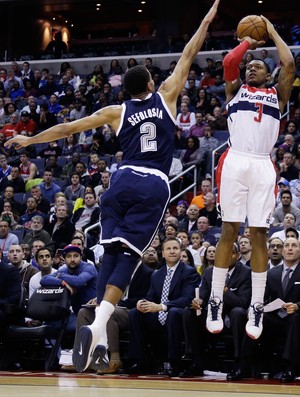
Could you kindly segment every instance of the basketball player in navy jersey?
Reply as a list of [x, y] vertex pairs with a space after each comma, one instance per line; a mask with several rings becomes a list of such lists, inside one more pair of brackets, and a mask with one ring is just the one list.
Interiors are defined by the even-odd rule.
[[246, 325], [246, 332], [250, 338], [256, 339], [261, 335], [262, 329], [264, 293], [265, 291], [267, 263], [268, 259], [266, 241], [266, 235], [275, 203], [276, 171], [269, 154], [273, 148], [278, 137], [280, 122], [280, 117], [290, 96], [295, 73], [294, 59], [288, 47], [280, 37], [271, 23], [266, 18], [262, 17], [266, 23], [269, 36], [275, 43], [282, 66], [276, 86], [265, 88], [271, 76], [268, 66], [261, 60], [252, 60], [246, 69], [246, 84], [241, 83], [239, 71], [239, 64], [247, 51], [264, 44], [247, 37], [225, 57], [223, 62], [226, 87], [226, 97], [228, 116], [228, 125], [230, 136], [228, 149], [220, 159], [217, 171], [218, 197], [220, 204], [223, 223], [222, 233], [217, 248], [213, 273], [211, 293], [206, 324], [208, 330], [213, 333], [221, 332], [223, 327], [222, 313], [223, 301], [223, 291], [231, 257], [232, 247], [237, 238], [240, 224], [247, 219], [250, 230], [252, 249], [251, 259], [252, 279], [252, 298], [248, 314], [248, 321]]
[[77, 371], [82, 372], [90, 365], [94, 368], [102, 370], [108, 367], [106, 325], [129, 282], [140, 257], [152, 241], [162, 220], [170, 198], [168, 176], [172, 160], [174, 144], [174, 131], [176, 120], [176, 101], [186, 81], [192, 63], [203, 44], [209, 25], [215, 17], [220, 0], [216, 0], [185, 48], [171, 76], [162, 83], [156, 94], [154, 90], [154, 83], [150, 74], [144, 66], [136, 66], [128, 70], [124, 77], [124, 86], [132, 98], [123, 105], [110, 106], [100, 109], [90, 116], [68, 123], [53, 127], [31, 138], [19, 136], [9, 141], [8, 146], [16, 143], [21, 146], [51, 141], [82, 131], [108, 124], [116, 131], [123, 151], [123, 160], [111, 179], [110, 187], [101, 197], [101, 229], [100, 242], [105, 248], [97, 286], [97, 307], [95, 313], [95, 321], [89, 326], [80, 327], [79, 336], [80, 344], [73, 354], [73, 362]]

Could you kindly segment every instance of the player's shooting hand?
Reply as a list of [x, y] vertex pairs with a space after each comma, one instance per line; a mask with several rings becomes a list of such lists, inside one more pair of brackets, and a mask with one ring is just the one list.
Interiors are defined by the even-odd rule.
[[261, 16], [261, 17], [266, 24], [268, 34], [270, 38], [272, 38], [272, 34], [276, 31], [274, 25], [266, 18], [262, 15]]
[[260, 47], [264, 45], [265, 43], [265, 41], [258, 41], [248, 36], [246, 36], [241, 39], [238, 38], [239, 43], [240, 42], [244, 42], [242, 41], [246, 40], [248, 41], [250, 45], [250, 49], [254, 50], [255, 49], [258, 47]]
[[30, 143], [30, 138], [26, 136], [21, 135], [17, 135], [16, 137], [9, 139], [6, 143], [5, 141], [5, 146], [6, 148], [10, 148], [13, 144], [16, 144], [15, 148], [18, 149], [28, 146]]

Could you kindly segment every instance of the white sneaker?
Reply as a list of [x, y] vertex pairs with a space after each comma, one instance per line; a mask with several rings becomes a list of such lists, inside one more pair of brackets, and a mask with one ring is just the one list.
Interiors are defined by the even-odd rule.
[[223, 303], [218, 297], [211, 297], [208, 302], [208, 309], [206, 323], [206, 327], [209, 332], [214, 333], [220, 333], [223, 329], [224, 324], [223, 321], [222, 317]]
[[248, 321], [246, 324], [246, 332], [249, 337], [253, 339], [258, 339], [260, 336], [262, 332], [263, 328], [262, 319], [263, 321], [263, 304], [259, 303], [254, 303], [256, 304], [251, 305], [248, 312]]
[[79, 346], [75, 347], [73, 351], [72, 360], [77, 372], [84, 372], [89, 366], [92, 360], [93, 354], [95, 349], [97, 345], [97, 342], [91, 330], [90, 326], [82, 326], [79, 330], [78, 334], [78, 338], [80, 342]]

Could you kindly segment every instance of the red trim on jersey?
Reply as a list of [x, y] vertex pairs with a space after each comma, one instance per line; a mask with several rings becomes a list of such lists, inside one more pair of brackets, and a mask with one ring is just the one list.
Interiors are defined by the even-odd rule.
[[277, 91], [275, 87], [271, 87], [267, 88], [263, 87], [259, 88], [252, 86], [251, 86], [247, 84], [243, 84], [242, 87], [243, 88], [247, 89], [252, 93], [260, 92], [267, 93], [277, 94]]
[[222, 170], [224, 163], [226, 157], [230, 148], [227, 148], [227, 149], [221, 156], [218, 162], [218, 164], [216, 172], [216, 182], [218, 190], [217, 201], [218, 205], [220, 203], [221, 187], [221, 178]]

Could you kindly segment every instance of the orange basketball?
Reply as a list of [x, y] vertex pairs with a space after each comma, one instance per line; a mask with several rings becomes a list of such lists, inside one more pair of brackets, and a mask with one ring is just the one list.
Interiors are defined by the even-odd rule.
[[250, 15], [245, 17], [238, 23], [237, 30], [237, 35], [240, 40], [246, 36], [248, 36], [255, 40], [260, 41], [267, 41], [268, 39], [268, 34], [266, 24], [263, 19], [259, 16], [255, 15]]

